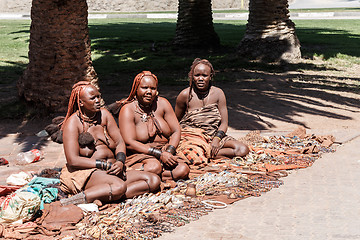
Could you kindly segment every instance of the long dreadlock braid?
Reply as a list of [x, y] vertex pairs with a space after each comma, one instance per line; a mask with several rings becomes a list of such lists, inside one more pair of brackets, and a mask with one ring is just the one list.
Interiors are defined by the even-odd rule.
[[118, 102], [120, 106], [120, 108], [126, 104], [131, 102], [135, 99], [136, 93], [142, 79], [146, 76], [150, 76], [154, 78], [156, 82], [156, 84], [158, 84], [158, 80], [156, 76], [157, 75], [155, 75], [149, 71], [142, 71], [141, 73], [137, 74], [137, 75], [134, 79], [131, 91], [128, 97], [125, 99]]
[[210, 77], [213, 78], [215, 74], [214, 68], [213, 67], [211, 63], [206, 59], [195, 58], [190, 68], [190, 70], [188, 74], [189, 82], [189, 86], [190, 86], [188, 99], [187, 104], [188, 105], [192, 97], [192, 94], [191, 94], [193, 87], [194, 75], [194, 71], [195, 67], [199, 64], [203, 64], [209, 66], [211, 70], [211, 74]]
[[84, 115], [80, 107], [80, 94], [82, 91], [83, 90], [90, 86], [94, 86], [91, 82], [85, 81], [80, 81], [73, 85], [72, 90], [69, 101], [67, 113], [62, 123], [60, 123], [62, 131], [64, 124], [71, 115], [78, 110], [79, 110], [80, 116], [82, 119]]

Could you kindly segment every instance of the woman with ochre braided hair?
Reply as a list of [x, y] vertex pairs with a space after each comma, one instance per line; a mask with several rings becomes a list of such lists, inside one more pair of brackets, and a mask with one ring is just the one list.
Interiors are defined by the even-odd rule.
[[166, 99], [157, 95], [158, 80], [156, 76], [148, 71], [143, 71], [135, 77], [131, 91], [127, 99], [119, 102], [121, 109], [119, 115], [119, 127], [127, 147], [127, 153], [126, 166], [148, 172], [156, 173], [161, 176], [163, 181], [168, 180], [172, 180], [187, 179], [190, 170], [185, 160], [176, 155], [176, 149], [180, 139], [180, 126], [172, 107]]
[[114, 118], [109, 111], [101, 106], [101, 97], [98, 89], [89, 82], [85, 81], [81, 81], [74, 85], [70, 97], [67, 114], [61, 128], [63, 131], [63, 140], [64, 150], [67, 162], [61, 173], [61, 189], [66, 193], [75, 195], [69, 198], [60, 200], [63, 205], [69, 204], [90, 203], [96, 200], [103, 202], [115, 201], [124, 198], [131, 198], [141, 194], [158, 190], [160, 183], [160, 178], [155, 174], [142, 172], [133, 170], [127, 171], [124, 165], [126, 159], [125, 152], [125, 145]]
[[225, 94], [221, 89], [212, 85], [212, 80], [215, 73], [212, 65], [208, 60], [196, 58], [193, 63], [188, 74], [189, 80], [189, 87], [181, 91], [178, 96], [176, 101], [175, 112], [177, 117], [180, 122], [182, 132], [181, 141], [179, 148], [180, 155], [184, 155], [189, 161], [195, 164], [200, 164], [214, 158], [225, 157], [246, 156], [249, 151], [248, 147], [243, 143], [226, 134], [228, 126], [228, 115]]

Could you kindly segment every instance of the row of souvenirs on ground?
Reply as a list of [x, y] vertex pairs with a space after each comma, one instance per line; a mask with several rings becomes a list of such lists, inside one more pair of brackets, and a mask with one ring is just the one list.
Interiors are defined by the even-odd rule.
[[1, 205], [0, 218], [0, 237], [18, 239], [75, 239], [79, 238], [90, 239], [152, 239], [158, 237], [164, 232], [171, 232], [174, 227], [181, 226], [202, 216], [218, 208], [224, 208], [235, 201], [252, 196], [257, 196], [283, 184], [281, 177], [287, 176], [289, 170], [308, 167], [312, 165], [315, 160], [319, 158], [321, 153], [335, 151], [331, 146], [334, 141], [332, 136], [321, 137], [313, 135], [307, 135], [302, 131], [296, 131], [286, 136], [261, 137], [259, 132], [251, 132], [241, 140], [248, 143], [251, 149], [250, 153], [244, 158], [222, 159], [209, 163], [191, 167], [190, 179], [178, 181], [174, 186], [163, 186], [162, 191], [155, 194], [146, 194], [121, 202], [99, 206], [93, 203], [87, 204], [61, 206], [58, 200], [63, 197], [58, 188], [59, 181], [58, 177], [60, 169], [47, 169], [37, 174], [24, 186], [0, 186]]

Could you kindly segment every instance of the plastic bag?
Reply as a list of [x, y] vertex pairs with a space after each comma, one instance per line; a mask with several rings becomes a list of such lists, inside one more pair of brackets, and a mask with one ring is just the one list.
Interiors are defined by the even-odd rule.
[[40, 205], [40, 197], [34, 193], [28, 192], [15, 192], [7, 197], [2, 203], [0, 209], [0, 223], [11, 223], [20, 220], [26, 221], [31, 219], [39, 209]]
[[31, 181], [33, 177], [31, 173], [21, 172], [13, 174], [11, 174], [6, 180], [6, 182], [8, 185], [23, 186], [30, 182]]

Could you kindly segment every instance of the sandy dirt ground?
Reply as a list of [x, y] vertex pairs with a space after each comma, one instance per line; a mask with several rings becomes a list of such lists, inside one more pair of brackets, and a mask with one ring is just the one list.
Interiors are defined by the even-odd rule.
[[[274, 72], [243, 69], [222, 69], [217, 75], [222, 77], [221, 81], [215, 79], [215, 85], [222, 88], [226, 95], [229, 114], [229, 132], [245, 132], [251, 130], [260, 130], [264, 132], [278, 132], [294, 130], [299, 124], [310, 131], [318, 133], [325, 133], [344, 132], [355, 133], [360, 132], [359, 119], [360, 121], [359, 94], [360, 79], [359, 75], [360, 65], [349, 66], [344, 64], [329, 65], [319, 60], [304, 60], [302, 70], [285, 69], [285, 71]], [[51, 120], [52, 115], [44, 118], [34, 118], [27, 121], [17, 120], [0, 120], [0, 139], [8, 134], [19, 133], [25, 135], [31, 135], [43, 129]], [[126, 96], [130, 89], [130, 84], [117, 88], [104, 86], [101, 90], [107, 104]], [[161, 86], [161, 78], [160, 80], [159, 93], [166, 98], [174, 105], [177, 94], [186, 86]]]

